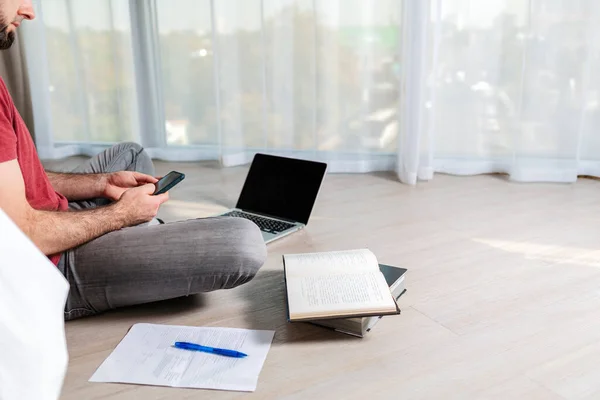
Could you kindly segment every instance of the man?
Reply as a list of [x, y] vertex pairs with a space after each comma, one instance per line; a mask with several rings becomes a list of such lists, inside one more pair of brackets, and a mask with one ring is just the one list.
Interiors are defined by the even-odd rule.
[[[153, 196], [155, 179], [152, 161], [140, 146], [134, 143], [119, 144], [96, 156], [70, 174], [45, 172], [28, 131], [15, 107], [3, 81], [0, 78], [0, 207], [56, 266], [71, 284], [65, 311], [65, 319], [87, 316], [119, 307], [172, 298], [219, 289], [232, 288], [251, 280], [265, 261], [266, 250], [260, 231], [251, 221], [235, 218], [211, 218], [156, 225], [145, 224], [155, 217], [161, 204], [168, 200], [168, 194]], [[8, 49], [14, 40], [15, 30], [23, 20], [35, 18], [31, 0], [0, 0], [0, 49]], [[18, 265], [1, 265], [5, 268], [18, 268]]]

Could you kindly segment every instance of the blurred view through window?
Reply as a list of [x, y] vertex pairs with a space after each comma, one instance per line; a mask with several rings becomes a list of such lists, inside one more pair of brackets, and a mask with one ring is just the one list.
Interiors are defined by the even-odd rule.
[[[393, 151], [397, 134], [396, 119], [398, 96], [398, 57], [401, 5], [400, 0], [331, 0], [327, 2], [266, 0], [221, 0], [214, 3], [215, 9], [211, 11], [209, 0], [156, 0], [157, 29], [160, 49], [160, 82], [164, 105], [166, 141], [172, 145], [216, 144], [219, 140], [219, 128], [224, 145], [263, 148], [339, 150], [360, 150]], [[42, 4], [48, 49], [55, 140], [112, 142], [131, 138], [132, 98], [135, 93], [129, 2], [122, 0], [88, 0], [84, 1], [50, 0]]]
[[[600, 124], [598, 63], [600, 3], [593, 0], [460, 0], [426, 1], [428, 18], [405, 14], [408, 6], [400, 0], [152, 0], [135, 2], [123, 0], [46, 0], [41, 4], [47, 56], [53, 143], [109, 143], [126, 140], [146, 141], [149, 135], [157, 135], [151, 146], [167, 149], [204, 147], [324, 153], [359, 161], [367, 156], [396, 158], [410, 141], [419, 143], [417, 162], [430, 169], [470, 171], [471, 165], [460, 164], [465, 160], [506, 161], [547, 159], [554, 163], [600, 159]], [[156, 88], [160, 110], [148, 110], [161, 121], [155, 132], [141, 132], [140, 116], [148, 105], [139, 88], [142, 83]], [[413, 50], [412, 59], [402, 59], [406, 28], [411, 24], [424, 27], [424, 46]], [[142, 77], [136, 57], [141, 47], [155, 49], [155, 74]], [[422, 53], [426, 61], [416, 76], [406, 76], [406, 66]], [[419, 82], [422, 97], [408, 98], [402, 82]], [[403, 125], [413, 112], [421, 120], [416, 131], [407, 131]], [[134, 23], [140, 14], [151, 15], [142, 25]]]

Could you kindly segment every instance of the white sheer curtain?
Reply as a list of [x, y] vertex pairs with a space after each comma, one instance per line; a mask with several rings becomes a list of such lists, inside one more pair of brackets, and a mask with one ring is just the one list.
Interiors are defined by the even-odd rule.
[[426, 138], [420, 145], [425, 155], [416, 165], [422, 169], [455, 174], [472, 174], [494, 172], [508, 173], [513, 180], [571, 182], [576, 180], [578, 175], [600, 175], [600, 51], [600, 3], [593, 0], [498, 0], [494, 1], [438, 0], [429, 4], [430, 28], [423, 35], [428, 45], [426, 73], [421, 76], [422, 85], [419, 89], [424, 99], [420, 132]]
[[[399, 49], [401, 4], [400, 0], [332, 0], [319, 2], [311, 0], [221, 0], [217, 1], [157, 0], [157, 26], [161, 47], [162, 82], [167, 130], [167, 146], [215, 145], [225, 166], [247, 163], [256, 151], [328, 160], [337, 171], [355, 171], [392, 168], [396, 146], [395, 135], [380, 141], [381, 126], [370, 132], [365, 122], [373, 113], [387, 109], [396, 115], [398, 99], [398, 76], [392, 73], [392, 63]], [[186, 17], [180, 18], [180, 10], [186, 10]]]
[[396, 171], [401, 181], [411, 184], [433, 178], [435, 171], [457, 174], [504, 172], [519, 181], [574, 181], [579, 174], [600, 175], [600, 135], [593, 131], [600, 126], [598, 65], [600, 6], [593, 0], [322, 0], [45, 0], [36, 4], [40, 20], [23, 26], [31, 82], [38, 149], [44, 159], [76, 154], [93, 154], [112, 143], [131, 139], [142, 143], [155, 158], [180, 161], [216, 159], [226, 166], [247, 163], [257, 151], [328, 161], [332, 172]]

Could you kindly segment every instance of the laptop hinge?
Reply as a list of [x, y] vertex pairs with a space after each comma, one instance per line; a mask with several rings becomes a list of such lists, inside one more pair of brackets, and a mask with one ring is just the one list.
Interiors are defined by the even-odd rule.
[[279, 220], [293, 224], [298, 224], [305, 225], [305, 224], [298, 221], [296, 221], [276, 216], [264, 213], [260, 213], [252, 211], [239, 208], [238, 207], [239, 210], [247, 213], [270, 218]]

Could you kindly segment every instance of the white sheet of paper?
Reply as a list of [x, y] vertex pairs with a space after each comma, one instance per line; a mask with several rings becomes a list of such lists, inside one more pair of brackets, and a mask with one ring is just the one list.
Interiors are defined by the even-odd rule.
[[69, 289], [69, 284], [56, 267], [29, 239], [0, 208], [0, 400], [54, 400], [59, 398], [68, 362], [68, 357], [64, 325], [64, 308]]
[[[111, 354], [91, 377], [89, 382], [102, 382], [125, 383], [177, 387], [215, 389], [238, 391], [252, 391], [256, 390], [259, 375], [274, 337], [274, 331], [230, 328], [193, 327], [139, 323], [134, 325]], [[246, 358], [235, 358], [174, 348], [173, 344], [178, 341], [196, 343], [201, 345], [235, 350], [248, 354]]]

